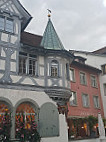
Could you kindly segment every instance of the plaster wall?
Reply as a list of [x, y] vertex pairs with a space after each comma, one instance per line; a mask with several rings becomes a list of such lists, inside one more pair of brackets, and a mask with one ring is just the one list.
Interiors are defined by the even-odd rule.
[[0, 60], [0, 70], [5, 70], [5, 60]]
[[16, 72], [16, 62], [11, 62], [11, 71], [12, 71]]
[[16, 61], [16, 52], [15, 50], [11, 57], [11, 59], [15, 59]]
[[[47, 96], [44, 92], [40, 91], [42, 92], [34, 91], [30, 91], [20, 90], [4, 89], [0, 88], [0, 100], [4, 100], [8, 102], [8, 101], [11, 102], [12, 106], [16, 108], [17, 104], [20, 102], [22, 103], [23, 102], [32, 100], [35, 101], [39, 108], [45, 103], [48, 102], [54, 103], [52, 104], [56, 105], [56, 103], [49, 98], [48, 95]], [[60, 114], [59, 117], [59, 129], [60, 133], [59, 137], [58, 137], [42, 138], [42, 142], [68, 142], [67, 124], [66, 122], [65, 115]]]
[[8, 34], [4, 33], [2, 33], [1, 36], [1, 41], [8, 42], [9, 41], [9, 37]]
[[106, 56], [101, 56], [93, 54], [81, 53], [78, 52], [77, 54], [77, 52], [73, 55], [80, 56], [81, 56], [87, 59], [86, 62], [86, 64], [91, 65], [94, 67], [95, 67], [101, 70], [101, 65], [106, 64]]
[[51, 100], [53, 99], [50, 99], [48, 95], [45, 94], [45, 92], [31, 91], [19, 90], [5, 89], [0, 88], [0, 98], [5, 98], [5, 100], [8, 99], [12, 104], [14, 108], [16, 104], [20, 101], [26, 99], [24, 100], [29, 100], [30, 102], [30, 99], [36, 101], [34, 102], [38, 102], [37, 103], [40, 108], [44, 103], [49, 102], [50, 102], [56, 105], [56, 103]]
[[6, 55], [2, 47], [1, 50], [1, 55], [2, 57], [6, 57]]

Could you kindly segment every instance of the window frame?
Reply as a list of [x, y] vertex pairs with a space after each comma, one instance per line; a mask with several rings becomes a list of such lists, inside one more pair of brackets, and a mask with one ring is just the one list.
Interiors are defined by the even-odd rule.
[[[29, 54], [28, 56], [28, 75], [32, 76], [36, 76], [37, 74], [37, 70], [36, 72], [37, 68], [37, 57], [33, 58], [35, 57], [31, 57], [29, 56], [33, 54]], [[29, 73], [30, 71], [30, 66], [29, 68], [30, 63], [29, 65], [30, 60], [31, 58], [31, 61], [35, 61], [35, 74], [32, 73], [32, 74]], [[35, 54], [35, 56], [36, 56], [36, 55]]]
[[74, 101], [72, 101], [74, 100], [70, 101], [70, 106], [77, 106], [78, 105], [77, 98], [77, 92], [74, 91], [70, 92], [74, 94], [71, 95], [75, 95], [75, 99], [75, 103], [73, 103]]
[[[26, 73], [24, 73], [20, 72], [20, 62], [19, 65], [19, 71], [18, 71], [20, 75], [24, 75], [33, 76], [37, 76], [37, 60], [37, 56], [32, 54], [30, 54], [23, 52], [19, 52], [19, 61], [21, 56], [22, 57], [26, 58]], [[30, 74], [29, 71], [30, 67], [28, 66], [30, 65], [29, 62], [31, 58], [34, 62], [35, 60], [35, 74]], [[34, 59], [34, 57], [30, 57], [30, 55], [35, 56], [36, 56]], [[21, 54], [20, 55], [20, 53], [21, 53]], [[22, 56], [22, 54], [23, 54], [23, 55]]]
[[[0, 28], [0, 32], [1, 31], [11, 34], [14, 34], [14, 19], [11, 18], [11, 17], [0, 15], [0, 17], [4, 17], [4, 22], [3, 29]], [[6, 30], [9, 29], [5, 27], [10, 24], [7, 24], [7, 21], [12, 21], [13, 26], [12, 27], [12, 31]]]
[[[89, 108], [90, 106], [90, 104], [89, 95], [85, 93], [82, 93], [82, 104], [84, 108]], [[85, 107], [84, 103], [83, 96], [87, 96], [88, 102], [88, 106], [86, 105]]]
[[[28, 60], [27, 62], [27, 53], [25, 53], [26, 55], [23, 55], [19, 53], [19, 72], [18, 70], [19, 74], [23, 75], [27, 75], [27, 64]], [[23, 58], [25, 58], [26, 59], [26, 63], [25, 68], [26, 66], [25, 71], [26, 69], [25, 73], [21, 72], [20, 71], [20, 57]], [[23, 53], [25, 52], [20, 52]], [[23, 68], [23, 67], [22, 66], [22, 68]]]
[[[70, 68], [70, 81], [72, 82], [76, 82], [75, 77], [75, 69], [74, 68]], [[73, 69], [73, 80], [71, 80], [71, 72]]]
[[[95, 75], [92, 74], [90, 75], [91, 85], [93, 88], [98, 88], [97, 77]], [[95, 81], [95, 82], [92, 82]], [[95, 79], [94, 78], [95, 78]], [[93, 79], [94, 79], [94, 80]], [[95, 84], [95, 85], [94, 84]]]
[[[93, 95], [93, 100], [94, 108], [96, 109], [100, 109], [100, 105], [99, 96], [97, 95]], [[98, 98], [98, 107], [97, 105], [96, 107], [97, 103], [96, 101], [96, 106], [95, 103], [94, 98]]]
[[[87, 86], [87, 77], [85, 72], [81, 71], [80, 71], [79, 75], [80, 77], [80, 84], [86, 86]], [[81, 76], [80, 75], [83, 74], [84, 74], [85, 78], [85, 83], [82, 83], [81, 80]]]
[[101, 65], [102, 75], [106, 75], [106, 64], [102, 64], [104, 65]]
[[106, 83], [103, 84], [104, 96], [106, 96]]
[[[56, 78], [59, 77], [59, 62], [58, 61], [54, 59], [54, 60], [51, 61], [50, 70], [50, 75], [52, 78]], [[57, 66], [57, 75], [55, 76], [56, 75], [52, 75], [52, 68], [53, 66]], [[54, 63], [58, 65], [53, 65]]]

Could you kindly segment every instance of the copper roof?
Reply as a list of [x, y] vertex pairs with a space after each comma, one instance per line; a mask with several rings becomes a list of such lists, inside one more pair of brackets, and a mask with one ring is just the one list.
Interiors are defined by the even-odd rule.
[[42, 46], [46, 49], [60, 50], [64, 50], [64, 47], [58, 36], [54, 27], [50, 18], [49, 18], [45, 31], [43, 35], [42, 41], [41, 42], [41, 46]]
[[42, 36], [33, 34], [31, 33], [26, 32], [22, 32], [21, 35], [21, 43], [31, 46], [35, 47], [38, 46], [36, 47], [40, 46], [41, 40], [42, 40]]

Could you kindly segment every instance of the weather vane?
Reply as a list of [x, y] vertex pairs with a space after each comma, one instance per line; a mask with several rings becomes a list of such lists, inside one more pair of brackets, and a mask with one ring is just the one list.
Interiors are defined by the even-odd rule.
[[50, 9], [46, 9], [48, 10], [48, 17], [51, 17], [51, 10]]

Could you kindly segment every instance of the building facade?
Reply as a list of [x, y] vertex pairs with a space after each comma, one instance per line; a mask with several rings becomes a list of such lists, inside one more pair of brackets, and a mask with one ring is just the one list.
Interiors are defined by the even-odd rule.
[[0, 3], [0, 122], [2, 123], [6, 114], [10, 116], [11, 126], [9, 135], [11, 139], [19, 138], [18, 134], [20, 130], [18, 126], [20, 122], [24, 123], [24, 130], [26, 131], [31, 128], [31, 122], [34, 121], [37, 123], [37, 130], [44, 142], [68, 142], [67, 131], [67, 126], [64, 114], [67, 114], [67, 103], [71, 95], [70, 87], [69, 74], [69, 66], [74, 58], [72, 54], [65, 50], [57, 34], [49, 16], [48, 23], [43, 36], [39, 36], [24, 32], [25, 29], [32, 18], [31, 16], [20, 3], [18, 0], [1, 0]]
[[[76, 138], [82, 139], [80, 138], [94, 137], [98, 136], [98, 129], [97, 131], [98, 126], [96, 118], [98, 118], [98, 113], [101, 113], [102, 117], [104, 117], [103, 107], [100, 89], [99, 76], [99, 75], [101, 72], [101, 70], [85, 64], [86, 59], [78, 56], [77, 55], [75, 61], [71, 64], [70, 69], [70, 77], [71, 83], [72, 97], [69, 103], [68, 104], [68, 111], [69, 109], [68, 116], [69, 135], [70, 138]], [[91, 130], [89, 122], [90, 118], [93, 124], [94, 123], [92, 130]], [[94, 119], [96, 120], [93, 120]], [[93, 122], [94, 121], [96, 122]]]
[[86, 62], [86, 64], [90, 65], [99, 69], [102, 70], [102, 73], [101, 73], [99, 78], [100, 82], [100, 86], [102, 99], [103, 103], [104, 113], [105, 119], [106, 117], [106, 47], [103, 48], [93, 52], [76, 51], [70, 51], [71, 53], [73, 52], [75, 56], [79, 56], [83, 57], [87, 59]]

